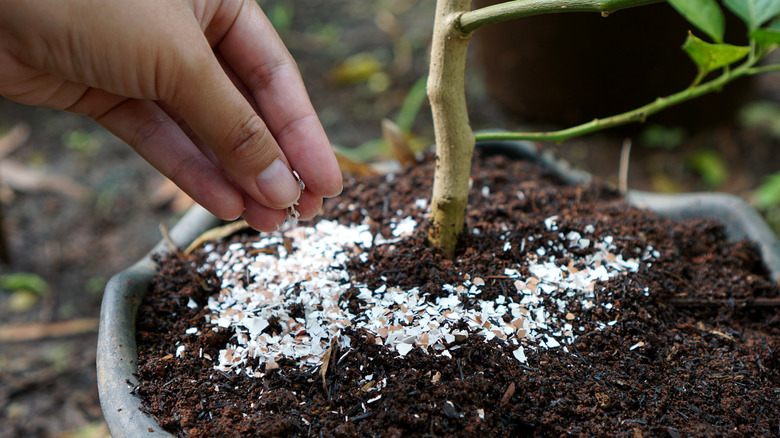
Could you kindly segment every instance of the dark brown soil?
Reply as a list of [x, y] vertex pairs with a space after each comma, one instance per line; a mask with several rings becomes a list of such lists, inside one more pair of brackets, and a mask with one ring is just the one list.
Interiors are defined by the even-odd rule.
[[[465, 237], [456, 260], [443, 260], [424, 243], [424, 226], [404, 242], [371, 248], [368, 263], [354, 263], [356, 278], [371, 285], [383, 274], [388, 285], [421, 286], [422, 293], [437, 291], [436, 284], [461, 281], [459, 272], [478, 272], [488, 281], [482, 295], [513, 295], [501, 275], [511, 263], [536, 247], [518, 244], [524, 235], [549, 233], [542, 220], [557, 214], [560, 230], [579, 230], [592, 223], [598, 235], [613, 235], [620, 254], [639, 243], [651, 246], [660, 253], [651, 268], [610, 280], [592, 308], [580, 310], [583, 325], [618, 320], [613, 326], [581, 333], [566, 353], [558, 349], [527, 351], [528, 361], [523, 365], [512, 356], [512, 347], [470, 335], [449, 359], [415, 349], [404, 357], [376, 345], [366, 332], [350, 332], [352, 352], [334, 351], [323, 383], [319, 369], [306, 370], [281, 360], [279, 369], [259, 379], [214, 371], [212, 362], [193, 354], [174, 357], [177, 342], [216, 357], [233, 333], [206, 327], [204, 303], [215, 290], [213, 278], [196, 274], [195, 267], [202, 254], [163, 256], [160, 270], [139, 313], [138, 330], [140, 386], [135, 389], [149, 411], [165, 429], [178, 436], [564, 436], [777, 436], [780, 432], [780, 315], [778, 285], [771, 283], [755, 249], [748, 243], [727, 243], [722, 226], [708, 221], [675, 223], [625, 205], [617, 194], [602, 185], [571, 187], [531, 163], [492, 157], [476, 165], [467, 228], [480, 230], [480, 235]], [[427, 163], [390, 182], [383, 178], [350, 179], [342, 198], [326, 203], [324, 218], [361, 222], [365, 213], [375, 220], [374, 227], [387, 227], [386, 213], [410, 209], [416, 199], [427, 195], [432, 165]], [[367, 373], [388, 381], [378, 400], [362, 386], [361, 377]], [[498, 252], [504, 227], [511, 229], [512, 251]], [[176, 335], [195, 325], [208, 335]], [[485, 184], [491, 187], [490, 203], [478, 192]], [[363, 208], [347, 212], [343, 207], [352, 201]], [[190, 297], [200, 305], [197, 309], [186, 307]], [[599, 299], [614, 303], [610, 309], [600, 305]], [[232, 241], [243, 241], [248, 236], [233, 236]], [[641, 341], [643, 348], [630, 348]]]

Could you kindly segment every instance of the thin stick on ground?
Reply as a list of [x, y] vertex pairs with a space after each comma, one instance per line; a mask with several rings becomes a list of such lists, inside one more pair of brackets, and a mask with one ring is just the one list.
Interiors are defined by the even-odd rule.
[[627, 194], [628, 188], [628, 181], [629, 161], [632, 143], [630, 139], [626, 138], [623, 143], [620, 156], [618, 180], [618, 188], [620, 193], [624, 196]]
[[82, 318], [50, 323], [9, 324], [0, 326], [0, 343], [15, 343], [36, 341], [53, 338], [59, 338], [77, 335], [97, 332], [99, 323], [98, 318]]

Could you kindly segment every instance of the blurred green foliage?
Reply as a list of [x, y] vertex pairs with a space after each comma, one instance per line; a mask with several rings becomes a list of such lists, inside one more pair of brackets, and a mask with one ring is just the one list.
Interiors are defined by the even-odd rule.
[[690, 155], [687, 160], [687, 166], [698, 174], [706, 185], [712, 189], [717, 188], [727, 181], [729, 176], [728, 168], [723, 158], [717, 151], [710, 149], [705, 149], [696, 152]]
[[98, 134], [86, 131], [86, 130], [79, 129], [64, 133], [61, 138], [64, 145], [69, 149], [90, 156], [94, 155], [100, 148], [102, 143], [99, 138]]
[[766, 177], [764, 182], [755, 190], [755, 202], [758, 207], [762, 209], [769, 209], [775, 207], [780, 206], [780, 171]]
[[42, 297], [47, 295], [49, 291], [49, 285], [43, 278], [36, 274], [21, 272], [0, 275], [0, 289], [8, 292], [9, 294], [6, 304], [6, 309], [12, 313], [20, 314], [32, 310], [38, 303]]
[[680, 127], [672, 127], [656, 124], [652, 124], [645, 127], [640, 134], [640, 140], [641, 144], [648, 147], [671, 150], [677, 148], [683, 144], [687, 138], [687, 134], [684, 128]]
[[26, 290], [41, 295], [45, 294], [48, 291], [49, 287], [47, 283], [43, 278], [36, 274], [30, 273], [19, 272], [2, 275], [0, 275], [0, 289], [11, 292], [22, 290]]
[[267, 11], [267, 16], [277, 32], [283, 33], [288, 31], [292, 24], [294, 13], [294, 6], [293, 2], [284, 2], [276, 5], [269, 11]]
[[[426, 87], [427, 77], [422, 77], [415, 82], [407, 94], [396, 117], [395, 122], [406, 137], [412, 150], [418, 152], [431, 144], [429, 140], [416, 137], [413, 133], [413, 125], [422, 107], [427, 100]], [[386, 141], [381, 138], [369, 140], [353, 148], [333, 146], [337, 152], [353, 161], [363, 163], [389, 157], [390, 149]]]
[[750, 129], [762, 129], [767, 131], [773, 138], [780, 139], [780, 104], [768, 101], [757, 101], [745, 106], [740, 112], [738, 116], [738, 122], [744, 127]]

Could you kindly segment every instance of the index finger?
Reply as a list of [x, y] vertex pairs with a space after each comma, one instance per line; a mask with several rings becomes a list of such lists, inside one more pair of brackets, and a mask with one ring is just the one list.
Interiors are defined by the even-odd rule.
[[254, 1], [243, 1], [242, 9], [231, 23], [220, 21], [220, 11], [216, 11], [211, 27], [206, 29], [206, 34], [210, 41], [218, 41], [217, 48], [227, 62], [251, 92], [269, 129], [291, 164], [305, 182], [307, 190], [326, 197], [334, 196], [342, 191], [342, 179], [339, 167], [326, 134], [314, 110], [295, 62], [271, 24]]

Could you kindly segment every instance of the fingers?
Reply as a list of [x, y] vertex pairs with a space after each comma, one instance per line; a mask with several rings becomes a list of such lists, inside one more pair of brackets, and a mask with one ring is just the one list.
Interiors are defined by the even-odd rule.
[[[280, 209], [294, 204], [301, 195], [297, 181], [290, 170], [297, 169], [311, 194], [306, 199], [316, 200], [317, 209], [322, 200], [317, 197], [337, 195], [341, 190], [341, 174], [324, 131], [315, 114], [291, 57], [254, 1], [228, 2], [203, 4], [193, 0], [193, 10], [202, 22], [199, 35], [189, 35], [193, 52], [185, 56], [172, 92], [163, 95], [199, 139], [213, 151], [213, 155], [232, 180], [260, 205]], [[210, 42], [218, 42], [216, 54], [224, 57], [223, 61], [211, 51]], [[248, 216], [260, 210], [247, 203]], [[246, 56], [259, 58], [248, 64], [242, 59]], [[312, 210], [303, 216], [312, 216], [316, 211]]]
[[268, 232], [276, 231], [282, 226], [288, 215], [286, 210], [273, 209], [258, 203], [246, 195], [244, 199], [245, 207], [243, 217], [252, 228], [259, 231]]
[[[213, 151], [198, 137], [176, 109], [170, 105], [158, 100], [157, 104], [173, 119], [190, 139], [196, 147], [216, 165], [221, 168], [221, 165], [217, 159]], [[234, 85], [257, 113], [259, 111], [253, 97], [246, 86], [240, 80], [220, 55], [218, 52], [216, 56], [222, 68]]]
[[304, 191], [296, 206], [294, 208], [300, 215], [297, 219], [304, 220], [310, 220], [320, 212], [323, 202], [323, 198], [308, 191]]
[[[276, 230], [280, 224], [280, 217], [285, 217], [272, 208], [262, 206], [245, 195], [244, 200], [246, 207], [246, 211], [242, 214], [253, 228], [263, 231], [269, 231]], [[195, 135], [177, 112], [171, 107], [164, 104], [159, 104], [172, 120], [177, 123], [182, 130], [190, 139], [194, 145], [218, 167], [221, 167], [210, 149], [206, 147], [200, 139]], [[299, 220], [308, 220], [313, 218], [321, 209], [323, 200], [321, 196], [313, 194], [309, 189], [303, 191], [295, 208], [300, 214]], [[250, 202], [257, 205], [249, 206]], [[270, 217], [265, 218], [266, 215]]]
[[244, 202], [242, 192], [226, 177], [224, 173], [196, 148], [175, 122], [153, 102], [126, 99], [93, 89], [84, 97], [92, 102], [75, 105], [73, 110], [80, 110], [79, 106], [88, 107], [92, 117], [100, 124], [130, 145], [134, 150], [184, 191], [197, 202], [216, 216], [226, 220], [233, 220], [240, 216], [244, 210]]
[[[260, 204], [235, 186], [224, 174], [221, 168], [206, 155], [209, 149], [196, 146], [202, 141], [190, 133], [186, 125], [181, 126], [177, 123], [178, 115], [170, 108], [161, 107], [152, 102], [129, 99], [96, 89], [90, 89], [75, 103], [66, 110], [88, 115], [129, 144], [145, 159], [200, 204], [220, 218], [231, 220], [242, 214], [253, 228], [263, 231], [276, 231], [288, 217], [287, 209], [275, 209]], [[313, 218], [321, 208], [323, 198], [305, 191], [295, 207], [302, 220]]]
[[[278, 230], [285, 221], [289, 219], [289, 214], [288, 210], [276, 210], [262, 205], [247, 197], [244, 200], [246, 208], [243, 215], [244, 218], [251, 227], [260, 231], [264, 231], [269, 232]], [[322, 197], [304, 191], [301, 196], [298, 205], [294, 206], [295, 210], [299, 213], [298, 219], [303, 220], [308, 220], [314, 217], [319, 211], [322, 205]]]
[[194, 52], [182, 57], [182, 65], [178, 70], [178, 77], [172, 90], [164, 95], [167, 103], [174, 107], [198, 137], [213, 150], [215, 156], [227, 173], [251, 198], [264, 205], [275, 208], [285, 208], [296, 202], [300, 195], [298, 184], [289, 167], [289, 163], [264, 122], [223, 71], [202, 34], [198, 34], [201, 41], [193, 40]]
[[[231, 219], [245, 211], [254, 223], [265, 228], [276, 223], [281, 211], [297, 202], [304, 217], [312, 216], [319, 208], [323, 196], [333, 196], [341, 190], [341, 176], [329, 143], [312, 107], [295, 64], [255, 2], [251, 0], [222, 1], [188, 0], [180, 2], [150, 2], [149, 13], [130, 14], [117, 38], [126, 45], [125, 56], [115, 56], [112, 43], [88, 45], [87, 54], [75, 68], [69, 55], [57, 78], [71, 78], [79, 87], [63, 88], [57, 84], [44, 84], [46, 93], [30, 95], [26, 89], [19, 92], [24, 98], [89, 115], [129, 144], [142, 156], [196, 200], [219, 217]], [[309, 189], [303, 196], [291, 169], [296, 169]], [[138, 33], [138, 22], [151, 22], [152, 33]], [[224, 70], [209, 41], [216, 45], [216, 53], [224, 53]], [[193, 5], [192, 10], [181, 8], [183, 4]]]
[[318, 195], [328, 197], [340, 194], [342, 187], [341, 173], [324, 130], [315, 113], [296, 65], [271, 25], [255, 2], [245, 1], [240, 12], [227, 28], [219, 29], [220, 24], [229, 22], [220, 18], [220, 10], [216, 14], [213, 28], [207, 29], [210, 38], [218, 42], [218, 50], [252, 94], [268, 127], [292, 166], [301, 176], [309, 190]]

